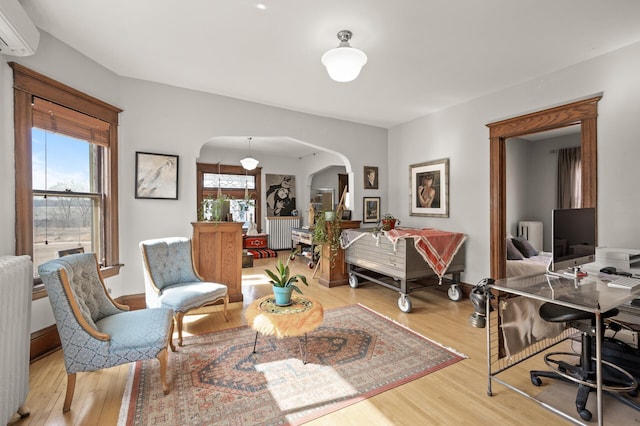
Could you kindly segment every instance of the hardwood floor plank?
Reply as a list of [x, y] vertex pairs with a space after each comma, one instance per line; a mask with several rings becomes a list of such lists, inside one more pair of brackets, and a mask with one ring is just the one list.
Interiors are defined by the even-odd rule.
[[[470, 357], [453, 365], [308, 423], [313, 426], [330, 425], [405, 425], [428, 424], [433, 425], [501, 423], [510, 425], [549, 424], [566, 424], [563, 419], [499, 384], [493, 384], [494, 397], [487, 396], [486, 351], [486, 330], [471, 327], [467, 319], [473, 311], [470, 301], [466, 298], [459, 302], [450, 301], [444, 288], [431, 288], [411, 294], [413, 312], [405, 315], [397, 306], [398, 292], [370, 283], [363, 283], [357, 290], [347, 286], [329, 288], [319, 284], [317, 279], [311, 279], [312, 272], [303, 260], [291, 261], [293, 272], [308, 275], [310, 287], [301, 286], [304, 293], [320, 301], [326, 309], [359, 303], [445, 346], [453, 348]], [[66, 374], [61, 350], [32, 363], [30, 370], [30, 391], [27, 402], [32, 414], [26, 419], [13, 418], [10, 425], [113, 425], [117, 423], [120, 406], [130, 364], [90, 373], [79, 373], [71, 412], [62, 414], [62, 405], [66, 388]], [[221, 306], [210, 307], [207, 314], [185, 316], [185, 335], [198, 334], [247, 324], [242, 313], [254, 299], [273, 293], [262, 270], [274, 264], [274, 259], [256, 259], [252, 268], [243, 269], [243, 289], [244, 301], [230, 304], [228, 309], [229, 321], [224, 320]], [[526, 386], [529, 380], [528, 371], [536, 363], [528, 362], [513, 368], [508, 377]], [[286, 253], [281, 253], [282, 260], [286, 260]]]

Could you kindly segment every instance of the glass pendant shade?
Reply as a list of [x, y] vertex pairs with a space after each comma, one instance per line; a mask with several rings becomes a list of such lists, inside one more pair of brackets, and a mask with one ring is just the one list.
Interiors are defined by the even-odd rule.
[[326, 67], [329, 75], [334, 80], [340, 82], [348, 82], [357, 78], [362, 68], [367, 63], [367, 55], [359, 49], [351, 47], [348, 40], [351, 38], [351, 32], [346, 30], [338, 32], [338, 37], [341, 41], [338, 47], [328, 51], [322, 56], [321, 60], [322, 64]]
[[248, 157], [243, 158], [240, 162], [243, 168], [247, 170], [252, 170], [256, 168], [259, 162], [259, 161], [255, 159], [250, 156], [246, 156]]
[[242, 166], [245, 170], [252, 170], [256, 168], [259, 162], [258, 160], [254, 159], [251, 155], [251, 143], [252, 137], [248, 137], [249, 149], [249, 154], [244, 158], [240, 160], [240, 162]]

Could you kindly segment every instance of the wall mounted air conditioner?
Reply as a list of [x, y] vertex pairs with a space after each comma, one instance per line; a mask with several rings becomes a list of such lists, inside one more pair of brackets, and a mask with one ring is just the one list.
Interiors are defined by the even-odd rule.
[[0, 53], [7, 55], [18, 56], [29, 56], [35, 53], [39, 43], [40, 33], [27, 14], [17, 0], [0, 0]]

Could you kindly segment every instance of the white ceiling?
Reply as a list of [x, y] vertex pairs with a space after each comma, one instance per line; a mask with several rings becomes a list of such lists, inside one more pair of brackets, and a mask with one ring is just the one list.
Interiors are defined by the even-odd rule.
[[[23, 6], [38, 27], [119, 75], [213, 93], [308, 113], [389, 128], [445, 108], [552, 72], [640, 41], [640, 1], [636, 0], [300, 0], [84, 0], [22, 0]], [[320, 61], [321, 54], [338, 45], [337, 32], [344, 28], [353, 31], [351, 45], [364, 51], [369, 58], [359, 77], [353, 82], [339, 83], [331, 81]], [[256, 7], [260, 2], [267, 7], [263, 10]]]

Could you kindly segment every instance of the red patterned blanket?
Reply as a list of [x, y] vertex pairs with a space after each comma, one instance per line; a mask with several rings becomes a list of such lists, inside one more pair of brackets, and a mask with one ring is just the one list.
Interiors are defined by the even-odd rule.
[[418, 229], [399, 228], [384, 233], [395, 244], [401, 238], [413, 237], [416, 250], [418, 251], [441, 280], [454, 257], [465, 240], [467, 235], [432, 228]]

